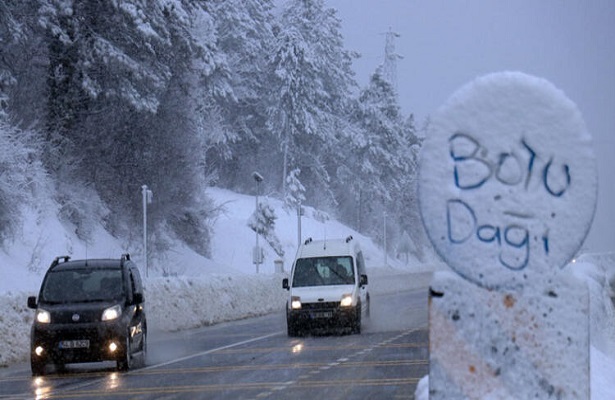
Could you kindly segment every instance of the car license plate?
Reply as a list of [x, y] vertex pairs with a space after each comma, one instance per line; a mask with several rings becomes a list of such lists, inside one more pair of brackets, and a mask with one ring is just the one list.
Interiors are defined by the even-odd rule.
[[312, 314], [312, 317], [315, 318], [332, 318], [333, 314], [333, 312], [329, 312], [331, 311], [327, 312], [316, 312]]
[[59, 344], [59, 348], [62, 349], [76, 349], [89, 348], [89, 340], [64, 340], [66, 341], [61, 341]]

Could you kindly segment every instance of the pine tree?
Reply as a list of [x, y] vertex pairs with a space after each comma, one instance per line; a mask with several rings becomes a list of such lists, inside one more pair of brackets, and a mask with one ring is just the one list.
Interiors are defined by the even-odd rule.
[[407, 146], [402, 135], [402, 118], [395, 93], [391, 85], [377, 72], [373, 74], [369, 84], [360, 94], [353, 113], [353, 119], [358, 129], [349, 139], [350, 147], [345, 156], [349, 158], [346, 164], [353, 166], [339, 171], [339, 180], [342, 185], [352, 188], [353, 198], [346, 197], [345, 202], [346, 206], [356, 210], [357, 226], [360, 231], [365, 226], [374, 226], [374, 220], [381, 218], [386, 203], [392, 201], [392, 194], [398, 186], [400, 177], [407, 171], [407, 164], [403, 154]]
[[[197, 41], [198, 18], [207, 19], [206, 13], [200, 4], [187, 0], [171, 2], [156, 0], [129, 0], [121, 2], [61, 0], [46, 0], [40, 10], [41, 20], [45, 27], [50, 59], [49, 68], [48, 139], [58, 151], [46, 155], [47, 164], [60, 182], [77, 181], [93, 185], [113, 211], [106, 223], [108, 228], [119, 234], [127, 223], [138, 218], [140, 213], [139, 193], [141, 185], [147, 183], [157, 194], [156, 206], [152, 208], [152, 222], [162, 225], [167, 221], [178, 233], [197, 230], [207, 236], [207, 228], [193, 226], [193, 221], [203, 221], [203, 209], [198, 207], [195, 195], [203, 186], [203, 138], [198, 135], [198, 125], [194, 118], [197, 93], [193, 90], [205, 78], [213, 78], [218, 70], [214, 52], [208, 46], [216, 41]], [[61, 200], [67, 197], [60, 193], [58, 197], [64, 208], [72, 205]]]
[[306, 189], [303, 185], [299, 179], [299, 175], [301, 171], [299, 169], [295, 169], [291, 171], [286, 179], [286, 191], [284, 199], [284, 205], [287, 210], [298, 210], [305, 201], [305, 193]]
[[305, 176], [304, 181], [310, 188], [307, 193], [314, 203], [324, 205], [334, 200], [330, 190], [330, 177], [329, 164], [335, 153], [337, 138], [334, 128], [345, 114], [351, 88], [355, 85], [351, 68], [352, 54], [344, 49], [339, 20], [335, 10], [325, 8], [323, 0], [295, 0], [288, 2], [283, 12], [275, 43], [271, 69], [275, 70], [275, 79], [270, 95], [272, 101], [269, 114], [269, 128], [278, 141], [282, 155], [281, 185], [283, 189], [288, 169], [300, 168]]
[[38, 5], [35, 1], [5, 0], [0, 3], [0, 117], [10, 118], [12, 124], [16, 124], [19, 128], [29, 129], [35, 126], [40, 117], [43, 104], [44, 92], [42, 91], [45, 81], [44, 65], [46, 61], [45, 49], [41, 46], [40, 31], [36, 17]]
[[239, 190], [248, 190], [251, 180], [247, 178], [255, 168], [270, 176], [264, 165], [258, 164], [258, 152], [265, 134], [267, 82], [271, 80], [271, 73], [266, 64], [273, 38], [272, 22], [274, 18], [272, 13], [273, 5], [272, 0], [253, 0], [248, 2], [240, 0], [217, 0], [210, 3], [208, 9], [213, 18], [218, 56], [223, 59], [227, 69], [228, 84], [233, 92], [222, 95], [212, 93], [210, 104], [202, 109], [210, 112], [215, 111], [214, 117], [208, 119], [213, 128], [207, 157], [210, 168], [215, 168], [221, 179], [220, 183]]

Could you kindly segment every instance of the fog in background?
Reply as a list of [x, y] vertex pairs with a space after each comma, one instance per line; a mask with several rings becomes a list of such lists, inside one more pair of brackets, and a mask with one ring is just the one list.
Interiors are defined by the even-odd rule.
[[363, 0], [359, 2], [348, 0], [326, 0], [329, 6], [338, 10], [347, 49], [359, 51], [362, 56], [353, 63], [361, 87], [367, 84], [369, 77], [384, 60], [385, 33], [390, 30], [400, 35], [395, 39], [396, 53], [403, 57], [397, 60], [397, 84], [400, 104], [404, 113], [413, 113], [418, 127], [457, 89], [478, 76], [504, 70], [516, 70], [547, 79], [564, 92], [578, 106], [593, 138], [599, 177], [599, 190], [597, 212], [583, 250], [596, 252], [615, 251], [615, 221], [611, 210], [615, 201], [614, 167], [615, 151], [615, 1], [608, 0], [580, 1], [541, 1], [523, 0], [511, 2], [476, 1], [455, 1]]

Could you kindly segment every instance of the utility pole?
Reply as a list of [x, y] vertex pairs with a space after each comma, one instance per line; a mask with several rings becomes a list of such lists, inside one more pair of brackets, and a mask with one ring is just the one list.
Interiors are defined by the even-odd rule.
[[386, 267], [388, 263], [387, 244], [387, 214], [385, 209], [383, 216], [383, 233], [384, 253], [384, 266]]
[[[259, 243], [258, 223], [255, 230], [256, 232], [256, 240], [255, 247], [253, 253], [253, 261], [256, 267], [256, 273], [259, 274], [259, 267], [262, 260], [262, 254]], [[255, 216], [258, 217], [259, 203], [259, 198], [258, 200], [260, 189], [260, 184], [264, 179], [262, 175], [255, 171], [252, 176], [256, 183], [256, 201]]]
[[400, 37], [400, 34], [393, 32], [390, 27], [389, 30], [386, 34], [385, 54], [383, 68], [383, 76], [386, 81], [392, 86], [397, 95], [397, 59], [403, 59], [403, 57], [395, 52], [395, 45], [394, 40], [396, 37]]
[[143, 215], [143, 254], [145, 265], [146, 277], [148, 277], [148, 273], [149, 269], [148, 264], [147, 239], [147, 204], [150, 204], [152, 201], [153, 195], [152, 191], [148, 189], [147, 185], [142, 185], [142, 193]]
[[301, 244], [301, 224], [302, 208], [301, 201], [299, 201], [297, 209], [298, 228], [297, 230], [298, 236], [297, 234], [298, 244], [298, 248]]

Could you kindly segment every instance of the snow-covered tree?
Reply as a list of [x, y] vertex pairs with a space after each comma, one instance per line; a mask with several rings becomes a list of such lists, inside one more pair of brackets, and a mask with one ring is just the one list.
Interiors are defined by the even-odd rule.
[[275, 232], [275, 221], [277, 217], [273, 208], [265, 202], [259, 202], [258, 207], [251, 216], [248, 222], [248, 226], [259, 235], [261, 235], [272, 248], [278, 256], [283, 257], [284, 255], [284, 251], [278, 237]]
[[13, 123], [24, 129], [30, 129], [41, 119], [40, 115], [44, 104], [44, 93], [46, 53], [40, 37], [40, 30], [37, 24], [36, 15], [38, 6], [37, 1], [5, 0], [0, 3], [0, 114], [10, 118]]
[[[256, 164], [258, 150], [265, 131], [265, 119], [267, 78], [271, 73], [265, 64], [273, 36], [271, 23], [274, 19], [272, 12], [273, 5], [271, 0], [217, 0], [209, 3], [208, 10], [212, 14], [213, 28], [211, 33], [215, 39], [217, 57], [225, 63], [226, 71], [225, 79], [231, 92], [210, 91], [209, 102], [203, 106], [206, 125], [204, 131], [212, 131], [208, 135], [207, 165], [218, 173], [221, 184], [241, 190], [247, 190], [250, 182], [249, 175], [255, 169], [264, 170], [261, 165]], [[203, 84], [209, 86], [210, 79]]]
[[300, 169], [293, 169], [289, 174], [286, 180], [286, 191], [284, 199], [284, 205], [287, 210], [298, 210], [305, 201], [305, 188], [299, 179]]
[[9, 124], [0, 117], [0, 245], [6, 240], [13, 237], [21, 221], [24, 206], [37, 206], [36, 201], [42, 202], [47, 193], [47, 180], [45, 171], [39, 158], [41, 143], [37, 134], [32, 131], [23, 131]]
[[407, 185], [414, 180], [417, 171], [415, 167], [416, 156], [412, 145], [418, 145], [411, 118], [404, 120], [393, 88], [389, 82], [383, 79], [379, 68], [372, 76], [367, 87], [362, 90], [355, 104], [351, 120], [353, 130], [347, 129], [346, 146], [343, 153], [344, 162], [338, 165], [334, 189], [339, 203], [342, 218], [362, 232], [370, 235], [378, 241], [383, 241], [383, 217], [387, 222], [387, 247], [396, 241], [395, 236], [409, 229], [404, 223], [410, 219], [403, 214], [410, 213], [414, 216], [414, 210], [405, 209], [399, 205], [408, 202], [402, 199], [416, 199], [416, 192], [413, 186]]
[[352, 54], [344, 49], [339, 20], [334, 9], [326, 8], [323, 0], [294, 0], [287, 3], [283, 11], [273, 50], [272, 68], [275, 72], [275, 80], [271, 86], [270, 97], [269, 128], [278, 141], [282, 154], [280, 177], [283, 188], [288, 169], [300, 168], [305, 176], [304, 183], [309, 184], [308, 195], [315, 203], [326, 204], [332, 197], [329, 190], [330, 178], [328, 164], [330, 159], [336, 155], [337, 137], [335, 130], [339, 119], [344, 117], [351, 90], [355, 84], [351, 68]]
[[[185, 221], [202, 221], [207, 207], [197, 208], [195, 195], [204, 187], [204, 138], [198, 135], [199, 121], [195, 118], [197, 101], [203, 93], [195, 90], [205, 79], [214, 77], [219, 68], [215, 56], [215, 38], [203, 41], [198, 35], [199, 22], [209, 18], [202, 3], [188, 0], [140, 0], [112, 1], [41, 0], [40, 23], [45, 27], [49, 58], [49, 95], [47, 121], [48, 141], [55, 144], [46, 157], [47, 164], [59, 181], [76, 181], [93, 185], [113, 211], [105, 224], [116, 233], [140, 215], [139, 195], [141, 184], [148, 184], [157, 194], [156, 206], [152, 207], [152, 225], [168, 223], [179, 232], [194, 231], [194, 223]], [[65, 193], [58, 193], [62, 208], [71, 206], [64, 201]], [[207, 229], [204, 224], [199, 230], [206, 236]], [[215, 87], [211, 78], [209, 88]]]
[[381, 220], [384, 210], [384, 204], [391, 201], [393, 192], [399, 184], [400, 177], [408, 171], [404, 152], [407, 146], [402, 133], [402, 118], [393, 87], [377, 72], [373, 74], [369, 84], [360, 94], [351, 119], [356, 127], [347, 140], [348, 145], [344, 152], [346, 162], [338, 169], [337, 182], [339, 186], [336, 191], [340, 195], [346, 211], [354, 214], [350, 218], [356, 218], [356, 227], [361, 230], [368, 226], [374, 226], [373, 219]]
[[21, 35], [21, 29], [19, 23], [13, 16], [13, 10], [14, 6], [13, 1], [8, 1], [0, 3], [0, 46], [3, 50], [0, 54], [0, 119], [7, 117], [6, 110], [8, 106], [8, 88], [16, 82], [10, 70], [10, 62], [6, 53], [5, 49]]

